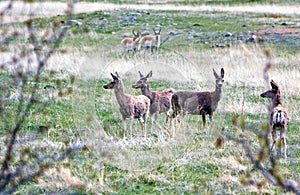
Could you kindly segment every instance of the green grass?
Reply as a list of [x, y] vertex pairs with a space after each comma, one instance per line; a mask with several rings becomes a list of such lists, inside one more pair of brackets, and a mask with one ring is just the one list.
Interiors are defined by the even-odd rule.
[[[84, 46], [96, 47], [99, 45], [113, 49], [119, 46], [121, 40], [124, 33], [130, 33], [133, 29], [142, 31], [147, 30], [151, 32], [151, 28], [157, 25], [162, 27], [162, 40], [173, 36], [167, 35], [173, 31], [181, 33], [179, 36], [173, 38], [178, 41], [167, 42], [161, 48], [188, 48], [193, 47], [197, 48], [210, 49], [216, 43], [221, 43], [225, 45], [229, 45], [236, 44], [238, 38], [242, 35], [245, 40], [249, 31], [262, 30], [273, 28], [276, 29], [298, 28], [294, 25], [288, 26], [281, 25], [283, 22], [288, 23], [296, 23], [297, 17], [290, 15], [278, 15], [254, 13], [234, 14], [229, 15], [229, 13], [213, 11], [205, 11], [200, 13], [191, 11], [156, 11], [152, 10], [150, 14], [140, 13], [140, 16], [136, 16], [136, 22], [127, 22], [126, 19], [136, 13], [136, 11], [128, 10], [123, 10], [118, 12], [108, 11], [109, 12], [100, 11], [89, 13], [82, 13], [74, 16], [74, 19], [81, 21], [83, 26], [77, 26], [73, 25], [69, 32], [74, 36], [69, 36], [64, 40], [63, 45], [72, 47], [81, 48]], [[265, 40], [265, 44], [269, 44], [280, 53], [287, 51], [296, 53], [299, 49], [299, 40], [295, 36], [285, 35], [280, 37], [272, 36], [261, 36]], [[33, 22], [37, 27], [49, 29], [52, 22], [60, 27], [59, 21], [66, 20], [66, 16], [59, 16], [48, 19], [42, 18]], [[235, 34], [235, 37], [229, 38], [223, 36], [228, 32]], [[90, 34], [91, 32], [95, 33], [92, 37]], [[192, 40], [188, 37], [194, 37]]]
[[[100, 193], [109, 194], [237, 194], [260, 193], [256, 187], [244, 186], [241, 181], [249, 174], [258, 181], [265, 181], [257, 170], [252, 170], [253, 166], [247, 158], [241, 146], [230, 140], [225, 139], [221, 149], [214, 146], [218, 137], [228, 133], [238, 137], [248, 137], [252, 150], [257, 150], [260, 144], [257, 133], [266, 128], [269, 118], [266, 108], [270, 103], [258, 95], [265, 90], [261, 73], [265, 60], [262, 50], [266, 47], [271, 49], [279, 61], [271, 74], [284, 84], [284, 105], [288, 106], [292, 120], [288, 127], [288, 158], [279, 160], [278, 166], [282, 169], [284, 177], [299, 182], [300, 163], [299, 134], [299, 107], [300, 99], [297, 92], [299, 67], [297, 56], [299, 52], [299, 40], [289, 36], [284, 36], [279, 41], [274, 37], [265, 37], [268, 41], [262, 44], [243, 45], [246, 51], [232, 39], [225, 38], [223, 33], [230, 32], [246, 36], [247, 32], [270, 27], [275, 21], [280, 23], [283, 19], [267, 14], [248, 14], [242, 15], [219, 12], [153, 11], [150, 15], [142, 14], [135, 23], [123, 23], [118, 18], [122, 13], [112, 11], [107, 14], [100, 12], [77, 14], [73, 18], [82, 21], [83, 26], [72, 26], [57, 55], [61, 56], [73, 53], [93, 59], [95, 54], [96, 64], [84, 61], [84, 66], [90, 68], [98, 67], [94, 72], [99, 71], [101, 76], [85, 78], [65, 72], [53, 74], [46, 72], [39, 84], [34, 82], [30, 77], [25, 92], [29, 92], [37, 85], [39, 103], [34, 104], [20, 131], [20, 139], [42, 130], [46, 125], [46, 132], [40, 132], [38, 139], [40, 143], [48, 141], [56, 145], [80, 142], [86, 146], [86, 150], [79, 152], [55, 167], [55, 171], [67, 166], [73, 175], [62, 175], [50, 169], [45, 176], [21, 186], [15, 193], [30, 194], [50, 193], [56, 191], [63, 193], [96, 194]], [[203, 129], [200, 116], [186, 116], [182, 128], [178, 129], [175, 139], [169, 139], [166, 135], [167, 127], [164, 123], [165, 115], [159, 115], [159, 126], [149, 133], [147, 138], [142, 138], [138, 122], [134, 121], [133, 140], [121, 140], [121, 116], [113, 91], [103, 89], [103, 85], [109, 82], [109, 73], [105, 72], [104, 68], [114, 71], [122, 71], [126, 92], [130, 94], [141, 94], [140, 90], [130, 88], [138, 79], [137, 69], [145, 73], [154, 67], [154, 78], [149, 81], [152, 90], [162, 91], [167, 88], [194, 90], [196, 86], [203, 90], [214, 90], [214, 80], [211, 68], [218, 68], [225, 65], [225, 80], [222, 98], [214, 115], [214, 126]], [[181, 35], [165, 43], [157, 56], [143, 59], [140, 55], [127, 61], [119, 57], [121, 36], [133, 29], [148, 30], [160, 23], [163, 29], [162, 39], [166, 38], [171, 31], [179, 31]], [[17, 100], [5, 102], [5, 111], [0, 122], [1, 150], [2, 155], [6, 130], [12, 127], [18, 104]], [[0, 97], [6, 97], [17, 90], [17, 86], [13, 85], [14, 77], [1, 70]], [[158, 75], [165, 64], [185, 76], [185, 80], [172, 81], [171, 75]], [[34, 22], [39, 30], [50, 29], [49, 22], [58, 22], [66, 18], [63, 16], [46, 19], [38, 19]], [[61, 95], [53, 100], [49, 100], [41, 95], [46, 85], [54, 86]], [[265, 182], [261, 193], [276, 194], [285, 193], [279, 188]], [[69, 179], [73, 177], [79, 179], [84, 185], [78, 187]], [[284, 21], [297, 22], [297, 16], [285, 16]], [[221, 48], [213, 47], [216, 42], [227, 44], [231, 47]], [[188, 38], [190, 31], [200, 33], [192, 38]], [[99, 18], [106, 18], [108, 23], [102, 26]], [[253, 78], [247, 74], [252, 72], [258, 73]], [[195, 1], [180, 4], [197, 5]], [[127, 16], [134, 11], [121, 11]], [[156, 76], [165, 76], [166, 79], [156, 79]], [[103, 178], [99, 169], [103, 165]], [[231, 1], [225, 1], [226, 4], [236, 4]], [[286, 28], [277, 24], [276, 28]], [[114, 1], [114, 3], [122, 3], [125, 1]], [[63, 57], [61, 63], [66, 64], [70, 61], [63, 62]], [[150, 127], [150, 119], [146, 124]], [[54, 177], [49, 180], [49, 175]], [[21, 39], [21, 43], [27, 42]], [[76, 63], [76, 59], [72, 63]]]

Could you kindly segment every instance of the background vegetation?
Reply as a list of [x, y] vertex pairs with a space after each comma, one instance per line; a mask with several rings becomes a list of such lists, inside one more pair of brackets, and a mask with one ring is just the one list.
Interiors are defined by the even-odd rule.
[[[52, 146], [61, 147], [69, 143], [79, 143], [84, 145], [86, 149], [48, 169], [43, 177], [33, 180], [19, 187], [14, 193], [34, 194], [55, 192], [68, 193], [101, 193], [124, 194], [133, 193], [154, 194], [203, 194], [210, 193], [229, 194], [268, 193], [273, 194], [286, 192], [280, 188], [269, 183], [248, 159], [241, 145], [225, 137], [226, 133], [241, 138], [247, 137], [251, 148], [255, 153], [260, 147], [259, 132], [268, 128], [268, 110], [269, 102], [258, 95], [269, 87], [262, 78], [262, 71], [267, 61], [264, 53], [266, 49], [272, 52], [274, 68], [270, 72], [270, 76], [282, 87], [283, 105], [289, 110], [292, 120], [288, 128], [288, 159], [278, 159], [278, 169], [284, 178], [290, 180], [299, 188], [300, 159], [299, 134], [299, 83], [300, 79], [299, 56], [299, 15], [216, 11], [170, 11], [142, 10], [138, 9], [123, 9], [105, 10], [74, 15], [75, 22], [67, 22], [68, 18], [62, 15], [37, 18], [33, 20], [35, 31], [45, 32], [54, 26], [59, 27], [68, 24], [67, 36], [47, 64], [44, 72], [46, 76], [37, 83], [29, 78], [26, 90], [30, 91], [36, 83], [45, 105], [43, 112], [35, 112], [38, 106], [32, 108], [32, 114], [26, 120], [20, 131], [19, 139], [24, 140], [39, 147], [46, 144], [43, 148]], [[104, 90], [103, 85], [110, 81], [110, 72], [118, 71], [124, 79], [126, 92], [130, 94], [140, 94], [139, 90], [132, 89], [131, 85], [138, 80], [138, 70], [145, 74], [153, 69], [153, 78], [150, 83], [152, 89], [160, 91], [168, 88], [205, 91], [214, 89], [214, 80], [212, 68], [219, 70], [222, 66], [225, 70], [225, 80], [222, 97], [214, 117], [215, 125], [203, 129], [199, 116], [186, 116], [183, 127], [177, 130], [176, 137], [171, 139], [167, 136], [168, 126], [163, 123], [164, 115], [160, 116], [159, 127], [148, 134], [148, 138], [142, 138], [137, 121], [134, 126], [134, 139], [124, 140], [120, 138], [121, 118], [113, 91]], [[120, 42], [123, 37], [130, 36], [132, 29], [148, 32], [155, 26], [162, 27], [162, 45], [158, 54], [132, 57], [128, 60], [123, 56]], [[14, 71], [1, 70], [1, 95], [11, 100], [5, 106], [7, 116], [13, 117], [17, 109], [17, 102], [13, 100], [17, 89], [12, 86]], [[4, 36], [3, 40], [9, 40], [1, 49], [1, 56], [10, 56], [15, 47], [27, 43], [27, 39]], [[12, 118], [5, 118], [0, 122], [1, 148], [1, 158], [4, 153], [3, 148], [7, 131], [5, 124]], [[1, 30], [16, 29], [22, 32], [27, 23], [13, 23], [0, 26]], [[41, 124], [46, 127], [44, 133], [34, 140], [28, 139]], [[260, 30], [269, 30], [277, 33], [263, 34], [258, 34], [258, 42], [249, 41], [254, 33]], [[287, 29], [293, 30], [297, 33], [279, 34]], [[49, 86], [55, 90], [46, 93], [42, 91]], [[221, 145], [216, 142], [221, 136], [223, 140]], [[196, 2], [180, 2], [191, 5]], [[271, 167], [266, 160], [264, 166]], [[120, 1], [112, 3], [125, 3]]]

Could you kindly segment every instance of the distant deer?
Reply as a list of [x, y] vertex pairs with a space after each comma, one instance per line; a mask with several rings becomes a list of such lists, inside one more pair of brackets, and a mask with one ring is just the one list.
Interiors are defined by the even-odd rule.
[[211, 124], [213, 121], [213, 114], [216, 109], [218, 105], [218, 103], [221, 97], [222, 90], [222, 86], [224, 82], [224, 69], [222, 68], [220, 72], [220, 75], [217, 74], [213, 68], [213, 72], [216, 79], [216, 82], [215, 91], [211, 92], [204, 92], [182, 91], [178, 91], [173, 94], [171, 101], [173, 110], [173, 115], [172, 113], [171, 119], [175, 118], [178, 114], [182, 115], [182, 119], [184, 117], [187, 112], [187, 114], [198, 115], [202, 115], [203, 127], [207, 126], [206, 125], [206, 116], [208, 113]]
[[272, 109], [270, 117], [270, 132], [272, 136], [273, 142], [271, 147], [271, 151], [272, 151], [276, 143], [277, 138], [276, 131], [278, 128], [280, 131], [280, 146], [278, 149], [278, 153], [281, 157], [281, 149], [283, 144], [284, 156], [284, 158], [287, 158], [286, 151], [286, 140], [285, 136], [287, 128], [287, 126], [290, 122], [290, 118], [286, 109], [282, 106], [281, 102], [281, 98], [279, 86], [278, 86], [272, 79], [270, 83], [272, 88], [272, 89], [265, 92], [260, 95], [261, 97], [266, 98], [271, 98], [272, 100]]
[[124, 93], [124, 88], [123, 83], [120, 76], [119, 77], [117, 71], [115, 75], [111, 73], [112, 79], [114, 80], [109, 83], [103, 86], [106, 89], [113, 89], [119, 105], [119, 109], [121, 113], [122, 117], [123, 129], [124, 134], [123, 135], [125, 139], [126, 122], [126, 118], [129, 118], [130, 122], [130, 127], [129, 125], [130, 130], [129, 135], [130, 133], [130, 137], [132, 137], [132, 126], [133, 118], [137, 118], [140, 122], [142, 126], [143, 136], [146, 136], [146, 122], [149, 112], [150, 102], [149, 98], [143, 95], [135, 96], [129, 95]]
[[144, 48], [144, 56], [149, 48], [150, 48], [152, 53], [155, 48], [155, 51], [158, 51], [158, 49], [160, 46], [160, 39], [161, 29], [160, 27], [158, 31], [156, 31], [154, 27], [153, 29], [154, 35], [148, 35], [144, 36], [141, 40], [141, 44]]
[[152, 71], [151, 71], [145, 76], [139, 71], [138, 71], [140, 75], [140, 80], [136, 82], [137, 83], [131, 87], [136, 88], [140, 88], [142, 92], [143, 95], [147, 96], [150, 100], [151, 105], [150, 105], [151, 125], [151, 131], [153, 127], [153, 121], [155, 127], [157, 122], [159, 112], [160, 113], [165, 113], [166, 115], [166, 124], [168, 121], [169, 116], [168, 111], [170, 110], [171, 106], [171, 97], [174, 92], [174, 90], [173, 89], [169, 89], [162, 92], [152, 91], [151, 92], [150, 86], [147, 79], [152, 77]]
[[129, 52], [133, 52], [133, 56], [137, 51], [141, 50], [140, 49], [141, 34], [138, 30], [136, 33], [133, 29], [132, 32], [134, 36], [133, 38], [124, 38], [121, 42], [122, 47], [124, 48], [124, 52], [123, 54], [127, 53], [126, 54], [127, 58], [129, 58]]

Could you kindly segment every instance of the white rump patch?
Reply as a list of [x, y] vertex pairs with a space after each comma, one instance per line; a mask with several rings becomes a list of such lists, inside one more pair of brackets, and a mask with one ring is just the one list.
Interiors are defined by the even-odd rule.
[[285, 120], [285, 117], [283, 112], [279, 111], [280, 112], [275, 112], [273, 116], [273, 123], [276, 124], [282, 124], [280, 125], [284, 124]]

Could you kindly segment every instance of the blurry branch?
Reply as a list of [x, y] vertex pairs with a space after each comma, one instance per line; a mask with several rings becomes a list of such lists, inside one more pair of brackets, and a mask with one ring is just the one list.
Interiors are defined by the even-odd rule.
[[[73, 152], [78, 151], [84, 149], [83, 145], [76, 144], [68, 147], [65, 151], [58, 153], [54, 153], [50, 155], [39, 156], [37, 160], [32, 164], [27, 166], [28, 167], [20, 166], [19, 166], [17, 170], [13, 173], [9, 173], [9, 175], [5, 175], [4, 178], [5, 178], [9, 177], [11, 181], [16, 181], [11, 185], [5, 189], [4, 189], [2, 185], [0, 187], [0, 191], [1, 191], [5, 194], [10, 194], [14, 191], [15, 191], [17, 187], [25, 183], [42, 175], [47, 169], [52, 167], [55, 166], [55, 163], [63, 161], [66, 158], [70, 156]], [[33, 170], [35, 171], [30, 171], [30, 173], [24, 176], [21, 175], [26, 171], [25, 169]], [[2, 174], [0, 178], [2, 181]], [[46, 162], [48, 163], [43, 163]]]
[[9, 10], [11, 10], [13, 4], [13, 0], [9, 0], [11, 1], [8, 1], [7, 5], [2, 9], [0, 11], [0, 17], [2, 17], [5, 13], [6, 12]]
[[[232, 140], [242, 145], [247, 157], [250, 161], [253, 166], [254, 169], [258, 169], [265, 178], [275, 186], [278, 186], [286, 190], [294, 193], [299, 195], [300, 194], [300, 190], [290, 181], [284, 178], [281, 172], [280, 168], [277, 164], [277, 160], [271, 151], [269, 145], [270, 147], [270, 142], [268, 137], [268, 133], [259, 133], [258, 136], [260, 143], [261, 146], [256, 154], [253, 153], [248, 140], [247, 138], [238, 138], [232, 135], [232, 134], [227, 133], [225, 134], [227, 138], [227, 139]], [[259, 182], [251, 181], [244, 181], [244, 183], [255, 185], [253, 184], [259, 185]], [[271, 168], [266, 168], [263, 163], [268, 164], [270, 164]]]
[[[56, 52], [65, 35], [67, 28], [60, 28], [60, 26], [53, 26], [53, 33], [47, 42], [41, 42], [36, 32], [36, 28], [33, 24], [34, 20], [29, 20], [25, 23], [27, 27], [28, 37], [28, 41], [23, 48], [17, 48], [14, 55], [11, 60], [9, 60], [0, 64], [0, 68], [4, 71], [6, 66], [11, 66], [15, 69], [13, 82], [20, 91], [15, 117], [15, 123], [10, 120], [6, 120], [9, 124], [5, 127], [7, 135], [6, 147], [6, 151], [3, 159], [1, 159], [0, 176], [0, 192], [11, 193], [19, 186], [39, 176], [41, 176], [46, 169], [53, 166], [58, 162], [63, 160], [73, 152], [82, 148], [82, 146], [70, 146], [65, 151], [61, 150], [51, 155], [46, 155], [42, 153], [33, 153], [30, 149], [22, 148], [18, 148], [16, 144], [17, 135], [22, 128], [26, 119], [30, 115], [32, 107], [38, 102], [37, 95], [38, 86], [41, 80], [41, 75], [44, 68], [52, 54]], [[27, 81], [29, 77], [33, 78], [34, 85], [32, 90], [26, 92]], [[36, 69], [33, 74], [31, 70], [24, 70], [23, 68], [27, 62], [30, 66], [36, 62]], [[68, 7], [66, 13], [69, 19], [71, 19], [73, 11], [73, 3], [68, 3]], [[1, 120], [5, 120], [5, 115], [3, 114], [4, 104], [3, 100], [0, 98], [0, 114], [3, 116]], [[1, 16], [3, 16], [7, 10], [12, 8], [12, 1], [10, 1], [6, 7], [0, 12]], [[29, 93], [29, 99], [26, 99], [26, 93]], [[13, 36], [18, 33], [12, 32]], [[32, 44], [33, 48], [27, 46]], [[5, 30], [3, 30], [2, 34], [5, 34]], [[16, 51], [20, 49], [19, 53]], [[3, 47], [2, 43], [0, 46]]]

